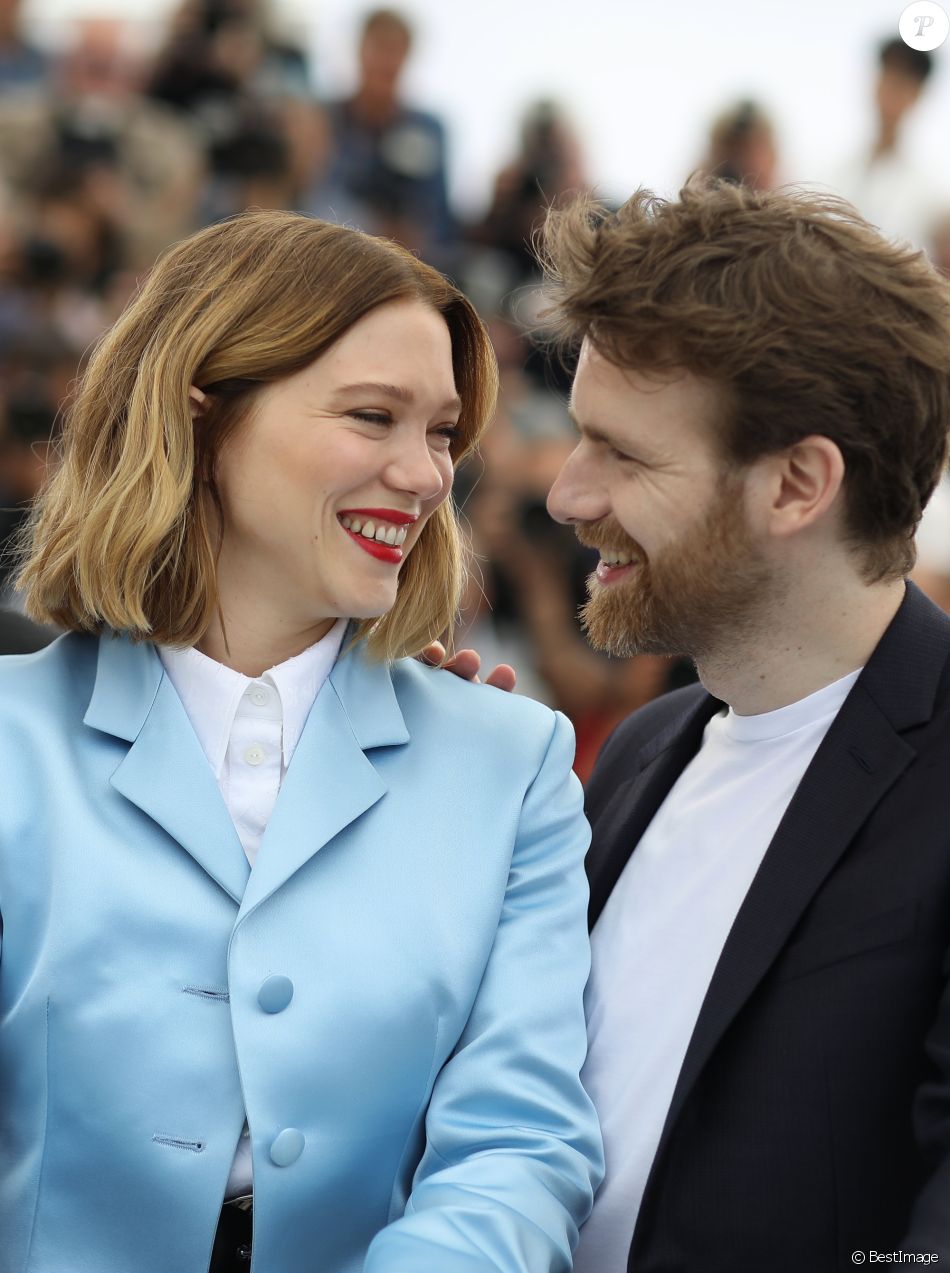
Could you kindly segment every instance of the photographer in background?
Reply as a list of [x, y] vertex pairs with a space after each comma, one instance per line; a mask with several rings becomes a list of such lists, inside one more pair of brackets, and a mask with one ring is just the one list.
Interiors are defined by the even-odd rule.
[[334, 221], [356, 225], [368, 232], [396, 239], [439, 268], [453, 270], [457, 245], [457, 227], [449, 206], [446, 181], [446, 142], [443, 124], [434, 114], [410, 106], [402, 99], [400, 81], [413, 44], [413, 32], [407, 20], [394, 9], [377, 9], [368, 14], [362, 25], [359, 47], [359, 79], [353, 96], [326, 106], [330, 135], [330, 158], [323, 171], [317, 164], [312, 184], [301, 205], [304, 212]]
[[483, 219], [469, 230], [472, 241], [495, 251], [505, 263], [508, 287], [513, 289], [538, 279], [538, 269], [531, 242], [548, 206], [570, 191], [578, 191], [588, 188], [583, 155], [577, 135], [561, 107], [551, 99], [540, 99], [527, 107], [520, 124], [517, 155], [496, 174], [489, 210]]
[[190, 229], [202, 174], [201, 152], [190, 125], [139, 93], [143, 65], [131, 43], [131, 26], [111, 19], [91, 19], [77, 24], [73, 38], [54, 68], [49, 92], [14, 94], [0, 99], [0, 175], [7, 182], [16, 210], [26, 213], [40, 172], [65, 171], [78, 180], [105, 216], [120, 224], [125, 262], [131, 269], [146, 268], [163, 247]]
[[151, 98], [175, 110], [194, 130], [204, 150], [208, 171], [197, 218], [203, 225], [234, 214], [248, 207], [295, 208], [315, 163], [322, 162], [327, 146], [325, 120], [311, 98], [309, 63], [301, 50], [276, 38], [271, 31], [267, 7], [258, 0], [185, 0], [174, 16], [167, 41], [156, 62], [146, 90]]
[[878, 55], [878, 72], [874, 89], [875, 134], [870, 148], [840, 169], [833, 182], [836, 189], [854, 204], [864, 216], [887, 236], [907, 240], [919, 248], [929, 244], [934, 224], [945, 206], [946, 194], [930, 167], [919, 164], [907, 150], [904, 138], [908, 122], [918, 106], [932, 73], [934, 62], [932, 53], [912, 48], [896, 37], [881, 44]]
[[64, 388], [61, 368], [75, 366], [75, 355], [48, 333], [45, 339], [14, 351], [10, 364], [5, 370], [5, 388], [0, 404], [0, 654], [28, 653], [44, 647], [58, 633], [53, 629], [40, 626], [18, 612], [9, 586], [14, 568], [10, 548], [28, 513], [30, 503], [46, 478], [57, 427], [57, 389]]
[[721, 115], [715, 120], [710, 131], [708, 152], [702, 167], [711, 175], [733, 184], [740, 184], [755, 190], [764, 190], [776, 186], [777, 150], [774, 127], [770, 119], [758, 104], [748, 99], [739, 102]]

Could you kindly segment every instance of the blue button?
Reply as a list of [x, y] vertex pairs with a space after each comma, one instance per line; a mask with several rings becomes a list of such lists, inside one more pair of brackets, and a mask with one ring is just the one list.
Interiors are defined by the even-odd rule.
[[287, 976], [276, 974], [267, 978], [259, 988], [258, 999], [259, 1004], [263, 1011], [273, 1014], [279, 1013], [288, 1007], [293, 997], [294, 987], [292, 980]]
[[270, 1156], [273, 1163], [281, 1168], [295, 1163], [302, 1153], [305, 1145], [305, 1137], [300, 1130], [293, 1128], [286, 1128], [279, 1133], [272, 1143], [270, 1150]]

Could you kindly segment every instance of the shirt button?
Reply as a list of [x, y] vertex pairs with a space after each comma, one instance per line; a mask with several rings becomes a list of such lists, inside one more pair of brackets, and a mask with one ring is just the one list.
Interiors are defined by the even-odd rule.
[[253, 766], [259, 765], [265, 758], [265, 754], [263, 748], [259, 745], [253, 745], [244, 752], [244, 760], [249, 764]]
[[287, 1008], [293, 998], [294, 988], [292, 980], [287, 976], [277, 974], [267, 977], [259, 988], [258, 999], [259, 1005], [263, 1011], [272, 1014], [278, 1013]]
[[270, 1156], [272, 1161], [276, 1166], [281, 1167], [292, 1165], [302, 1154], [305, 1144], [305, 1137], [300, 1130], [293, 1128], [285, 1128], [275, 1138], [270, 1148]]
[[249, 697], [254, 704], [258, 706], [262, 706], [267, 704], [269, 697], [267, 690], [262, 687], [256, 686], [251, 689]]

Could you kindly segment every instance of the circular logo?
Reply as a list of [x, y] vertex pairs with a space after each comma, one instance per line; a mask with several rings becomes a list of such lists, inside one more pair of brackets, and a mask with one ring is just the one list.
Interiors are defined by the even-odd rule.
[[899, 33], [902, 39], [909, 47], [923, 51], [933, 51], [944, 43], [950, 30], [950, 19], [944, 9], [932, 0], [916, 0], [904, 9], [899, 20]]
[[853, 1264], [858, 1265], [863, 1264], [866, 1259], [865, 1253], [861, 1251], [854, 1251], [851, 1258]]

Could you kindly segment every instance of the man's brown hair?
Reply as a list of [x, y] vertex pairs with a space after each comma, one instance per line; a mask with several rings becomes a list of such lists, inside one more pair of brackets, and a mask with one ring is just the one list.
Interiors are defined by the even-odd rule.
[[690, 182], [672, 202], [642, 189], [615, 213], [585, 197], [548, 215], [542, 246], [554, 298], [553, 319], [562, 338], [587, 339], [617, 366], [648, 372], [683, 368], [723, 388], [725, 407], [720, 439], [727, 459], [743, 465], [817, 433], [835, 441], [845, 459], [845, 527], [869, 582], [904, 576], [914, 564], [913, 537], [922, 512], [946, 464], [950, 415], [950, 288], [918, 251], [886, 241], [843, 200], [815, 193], [756, 191], [699, 178]]

